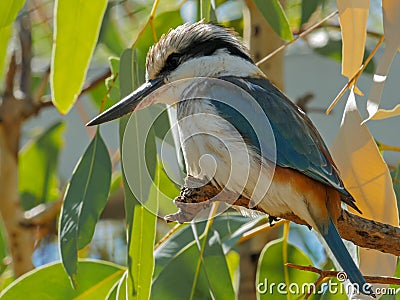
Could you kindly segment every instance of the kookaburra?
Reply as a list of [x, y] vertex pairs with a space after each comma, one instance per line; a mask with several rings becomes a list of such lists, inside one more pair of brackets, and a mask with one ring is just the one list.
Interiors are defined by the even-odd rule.
[[211, 183], [247, 197], [268, 214], [278, 217], [293, 213], [320, 233], [352, 283], [364, 294], [373, 295], [372, 290], [357, 267], [342, 241], [335, 225], [343, 202], [357, 210], [354, 199], [344, 186], [327, 147], [314, 125], [304, 112], [275, 87], [255, 64], [248, 52], [234, 32], [217, 25], [200, 22], [180, 26], [163, 36], [148, 52], [146, 63], [146, 81], [143, 85], [109, 109], [89, 122], [90, 126], [107, 122], [156, 103], [174, 105], [177, 109], [179, 135], [188, 174], [208, 179]]

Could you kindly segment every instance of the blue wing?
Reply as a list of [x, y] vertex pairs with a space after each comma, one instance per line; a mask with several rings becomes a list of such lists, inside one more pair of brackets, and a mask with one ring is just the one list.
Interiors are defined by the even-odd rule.
[[[278, 166], [283, 167], [291, 168], [300, 172], [318, 181], [331, 186], [338, 190], [342, 195], [342, 200], [354, 208], [358, 210], [351, 195], [345, 188], [330, 154], [328, 149], [323, 140], [311, 121], [301, 109], [292, 102], [266, 78], [241, 78], [228, 76], [219, 78], [239, 86], [252, 96], [258, 102], [259, 107], [252, 106], [248, 109], [253, 109], [255, 118], [261, 113], [266, 115], [271, 125], [274, 134], [276, 146], [276, 162]], [[241, 134], [244, 138], [250, 141], [256, 148], [260, 149], [260, 145], [269, 141], [259, 140], [252, 129], [252, 126], [243, 120], [240, 116], [240, 112], [234, 111], [226, 107], [223, 103], [217, 101], [213, 103], [219, 114], [223, 115]], [[259, 111], [261, 106], [262, 112]]]

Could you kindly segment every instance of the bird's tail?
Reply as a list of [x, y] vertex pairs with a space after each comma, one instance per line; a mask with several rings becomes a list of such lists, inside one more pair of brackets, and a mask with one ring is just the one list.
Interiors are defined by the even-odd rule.
[[320, 232], [337, 260], [343, 269], [347, 276], [347, 277], [352, 283], [357, 285], [361, 293], [375, 297], [375, 296], [370, 285], [366, 283], [366, 281], [347, 250], [332, 220], [330, 218], [329, 221], [328, 227], [320, 228]]

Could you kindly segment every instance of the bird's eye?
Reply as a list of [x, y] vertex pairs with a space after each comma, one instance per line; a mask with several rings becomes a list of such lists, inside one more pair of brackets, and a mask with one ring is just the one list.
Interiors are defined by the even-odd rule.
[[171, 71], [178, 67], [179, 63], [180, 63], [181, 55], [177, 53], [173, 53], [169, 55], [166, 62], [166, 68]]

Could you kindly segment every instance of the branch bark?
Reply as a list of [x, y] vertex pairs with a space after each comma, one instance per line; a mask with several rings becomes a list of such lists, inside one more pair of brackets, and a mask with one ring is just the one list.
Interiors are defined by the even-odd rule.
[[[344, 210], [342, 210], [337, 222], [337, 226], [341, 237], [352, 242], [356, 245], [364, 248], [373, 249], [386, 253], [390, 253], [400, 257], [400, 228], [367, 219]], [[208, 183], [201, 185], [202, 182], [192, 177], [188, 177], [179, 197], [174, 200], [179, 210], [176, 214], [170, 215], [165, 217], [167, 221], [176, 221], [180, 223], [191, 221], [200, 211], [211, 206], [213, 202], [218, 201], [224, 202], [254, 210], [268, 214], [257, 206], [250, 208], [249, 206], [250, 200], [240, 195], [227, 191], [221, 190]], [[280, 218], [289, 220], [301, 225], [305, 225], [311, 228], [305, 221], [293, 214], [285, 214], [287, 215], [273, 216]]]
[[[0, 181], [1, 185], [0, 192], [0, 213], [3, 220], [8, 237], [10, 251], [12, 256], [14, 275], [17, 277], [25, 273], [33, 268], [31, 260], [31, 256], [33, 252], [33, 241], [31, 232], [22, 228], [19, 223], [19, 221], [23, 215], [23, 210], [20, 204], [18, 185], [18, 159], [19, 141], [23, 117], [24, 102], [15, 98], [12, 93], [13, 81], [8, 81], [9, 86], [5, 90], [0, 107]], [[15, 74], [15, 62], [12, 59], [7, 78], [13, 78]]]
[[23, 228], [19, 223], [24, 213], [20, 203], [18, 184], [18, 159], [19, 143], [22, 125], [24, 120], [31, 110], [33, 106], [30, 100], [31, 78], [31, 44], [30, 21], [28, 16], [23, 16], [19, 18], [19, 35], [21, 44], [20, 85], [20, 90], [23, 94], [16, 97], [14, 93], [17, 71], [16, 55], [14, 51], [6, 76], [4, 92], [0, 100], [0, 181], [1, 185], [0, 192], [0, 213], [7, 233], [10, 251], [12, 258], [14, 276], [17, 277], [33, 269], [33, 264], [31, 259], [34, 248], [34, 244], [32, 232]]

